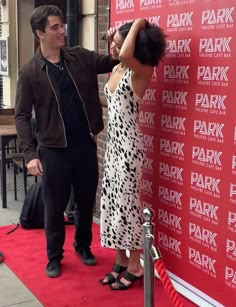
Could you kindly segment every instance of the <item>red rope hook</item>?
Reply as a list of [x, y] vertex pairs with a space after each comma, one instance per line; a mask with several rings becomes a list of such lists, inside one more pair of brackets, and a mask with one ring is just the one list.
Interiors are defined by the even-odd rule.
[[174, 288], [172, 284], [166, 271], [165, 265], [162, 259], [159, 259], [154, 262], [155, 266], [156, 269], [160, 277], [160, 279], [171, 301], [174, 305], [176, 307], [182, 307], [184, 306], [182, 301], [179, 295]]

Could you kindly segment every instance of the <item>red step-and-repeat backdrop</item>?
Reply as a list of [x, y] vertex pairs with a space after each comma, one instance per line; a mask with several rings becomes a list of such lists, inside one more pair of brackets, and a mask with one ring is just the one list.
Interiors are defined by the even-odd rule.
[[235, 25], [236, 19], [236, 0], [112, 0], [111, 5], [111, 26], [118, 28], [125, 23], [139, 17], [144, 17], [149, 21], [162, 27], [168, 36], [166, 58], [154, 72], [149, 88], [146, 91], [140, 110], [140, 122], [145, 138], [147, 154], [143, 178], [142, 194], [143, 206], [152, 206], [155, 211], [155, 244], [160, 248], [168, 270], [176, 280], [194, 291], [212, 306], [223, 306], [232, 307], [236, 306], [236, 135], [236, 33]]

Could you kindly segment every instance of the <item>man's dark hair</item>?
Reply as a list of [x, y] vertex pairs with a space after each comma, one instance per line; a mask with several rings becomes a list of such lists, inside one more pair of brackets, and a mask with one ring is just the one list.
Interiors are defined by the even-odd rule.
[[45, 32], [45, 28], [47, 24], [49, 15], [50, 16], [57, 16], [61, 18], [63, 21], [63, 15], [61, 9], [60, 10], [57, 6], [51, 5], [43, 5], [34, 9], [34, 10], [30, 18], [30, 23], [32, 31], [36, 38], [38, 38], [36, 32], [38, 30]]
[[[166, 35], [162, 29], [156, 25], [146, 22], [145, 27], [139, 31], [136, 39], [135, 46], [134, 56], [144, 65], [157, 66], [162, 58], [165, 54], [166, 44]], [[129, 32], [133, 22], [130, 22], [123, 25], [118, 29], [118, 33], [125, 39]]]

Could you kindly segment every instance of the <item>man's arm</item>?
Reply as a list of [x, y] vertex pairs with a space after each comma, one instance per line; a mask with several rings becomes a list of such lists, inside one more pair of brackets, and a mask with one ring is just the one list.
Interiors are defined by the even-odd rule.
[[16, 128], [20, 147], [25, 157], [26, 163], [27, 163], [33, 159], [37, 159], [38, 157], [36, 150], [34, 147], [31, 125], [32, 110], [33, 100], [33, 93], [31, 84], [30, 79], [25, 72], [19, 74], [19, 78], [17, 84], [16, 97], [15, 110], [15, 114]]

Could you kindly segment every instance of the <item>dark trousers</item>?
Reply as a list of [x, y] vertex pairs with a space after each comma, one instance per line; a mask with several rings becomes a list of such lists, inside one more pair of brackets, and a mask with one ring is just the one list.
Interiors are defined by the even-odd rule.
[[40, 147], [39, 154], [43, 167], [43, 175], [42, 179], [43, 187], [43, 197], [45, 205], [45, 230], [47, 245], [47, 255], [49, 260], [57, 259], [61, 260], [63, 257], [65, 236], [64, 213], [70, 197], [71, 185], [73, 186], [74, 192], [74, 198], [77, 205], [74, 212], [75, 218], [75, 238], [74, 246], [79, 247], [90, 247], [92, 239], [92, 228], [93, 210], [95, 202], [96, 192], [98, 180], [98, 172], [96, 144], [91, 141], [91, 145], [87, 145], [80, 148], [75, 147], [60, 149]]

